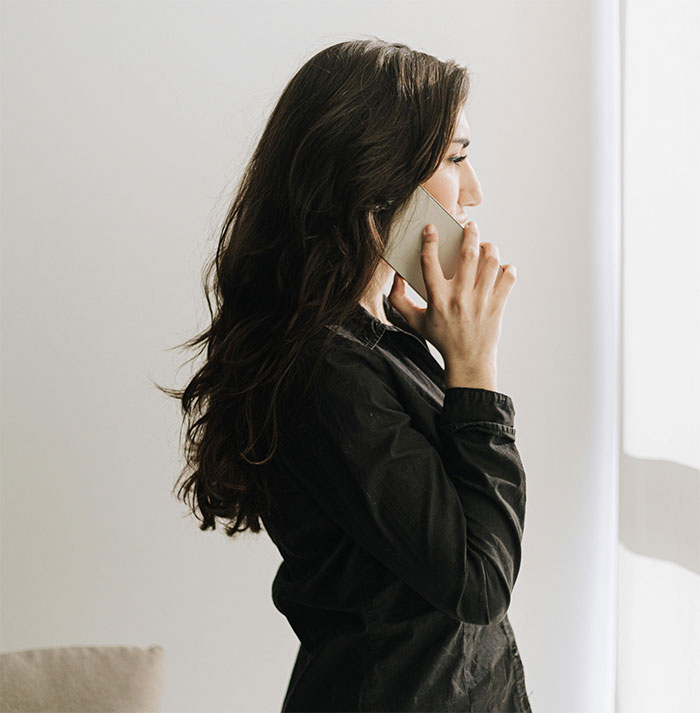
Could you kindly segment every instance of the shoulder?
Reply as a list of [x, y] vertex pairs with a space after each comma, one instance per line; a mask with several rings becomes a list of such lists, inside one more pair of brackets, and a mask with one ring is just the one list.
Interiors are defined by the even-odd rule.
[[300, 357], [306, 366], [311, 367], [315, 366], [323, 373], [327, 375], [333, 375], [340, 371], [351, 371], [359, 377], [363, 372], [370, 371], [376, 374], [386, 374], [386, 362], [379, 353], [369, 347], [365, 341], [353, 331], [343, 326], [338, 327], [327, 327], [313, 339], [303, 345]]
[[306, 406], [335, 410], [346, 408], [358, 400], [384, 398], [393, 396], [393, 377], [384, 357], [369, 347], [351, 331], [341, 327], [334, 333], [326, 329], [304, 343], [298, 355], [292, 390], [292, 410]]

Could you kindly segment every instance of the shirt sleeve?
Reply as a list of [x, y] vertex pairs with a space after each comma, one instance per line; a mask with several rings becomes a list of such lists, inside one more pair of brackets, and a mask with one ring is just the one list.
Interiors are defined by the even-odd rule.
[[514, 410], [510, 396], [486, 389], [461, 387], [447, 388], [437, 427], [443, 448], [437, 450], [420, 431], [414, 428], [392, 385], [393, 378], [383, 360], [365, 347], [348, 342], [331, 348], [319, 365], [310, 390], [297, 402], [291, 428], [279, 442], [295, 476], [328, 514], [357, 543], [441, 612], [460, 621], [484, 625], [500, 621], [506, 614], [520, 565], [526, 498], [524, 469], [515, 443]]

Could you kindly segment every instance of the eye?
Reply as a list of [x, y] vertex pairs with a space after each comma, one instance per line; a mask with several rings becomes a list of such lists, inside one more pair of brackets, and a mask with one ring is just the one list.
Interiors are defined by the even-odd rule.
[[453, 157], [449, 159], [453, 163], [457, 164], [465, 160], [468, 156], [469, 155], [463, 155], [465, 156]]

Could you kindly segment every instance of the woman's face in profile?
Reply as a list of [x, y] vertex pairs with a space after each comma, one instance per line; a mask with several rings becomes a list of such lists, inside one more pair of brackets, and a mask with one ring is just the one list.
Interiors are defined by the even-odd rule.
[[421, 185], [426, 190], [463, 225], [470, 219], [466, 212], [465, 207], [478, 205], [483, 201], [483, 196], [480, 183], [467, 158], [461, 158], [468, 154], [462, 142], [471, 139], [470, 130], [463, 107], [458, 115], [458, 119], [453, 136], [453, 141], [450, 145], [439, 167], [431, 177]]

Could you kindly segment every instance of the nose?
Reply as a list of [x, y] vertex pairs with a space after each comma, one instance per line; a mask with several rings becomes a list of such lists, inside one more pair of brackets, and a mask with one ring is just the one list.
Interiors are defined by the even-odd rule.
[[477, 206], [483, 202], [483, 193], [480, 182], [474, 173], [472, 171], [472, 176], [468, 177], [461, 188], [459, 204], [465, 208], [469, 206]]

